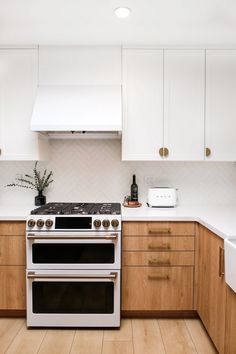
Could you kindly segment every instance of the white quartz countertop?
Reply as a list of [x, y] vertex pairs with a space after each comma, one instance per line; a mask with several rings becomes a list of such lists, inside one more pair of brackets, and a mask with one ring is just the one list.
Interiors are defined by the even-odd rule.
[[15, 221], [26, 220], [28, 215], [29, 215], [31, 210], [37, 208], [33, 205], [6, 205], [4, 206], [0, 206], [0, 220], [10, 220]]
[[144, 204], [139, 208], [128, 208], [122, 207], [122, 220], [125, 221], [194, 221], [198, 222], [210, 230], [215, 233], [223, 239], [229, 237], [236, 236], [236, 205], [230, 206], [202, 206], [204, 207], [196, 206], [178, 206], [174, 208], [149, 208]]
[[[150, 208], [143, 204], [143, 206], [139, 208], [126, 208], [122, 207], [122, 220], [125, 221], [194, 221], [198, 222], [222, 238], [224, 238], [236, 236], [236, 205], [228, 206], [178, 206], [174, 208]], [[33, 205], [23, 205], [21, 206], [17, 205], [1, 206], [0, 209], [0, 220], [26, 220], [31, 210], [36, 207]]]

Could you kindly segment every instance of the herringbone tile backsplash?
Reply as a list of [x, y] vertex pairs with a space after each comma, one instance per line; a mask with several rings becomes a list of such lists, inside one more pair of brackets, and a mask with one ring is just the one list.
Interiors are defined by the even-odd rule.
[[[48, 162], [40, 163], [39, 167], [52, 169], [54, 174], [54, 182], [46, 193], [48, 201], [122, 201], [124, 196], [128, 194], [132, 178], [132, 174], [136, 174], [139, 187], [140, 200], [145, 202], [148, 188], [145, 184], [145, 176], [152, 176], [156, 186], [172, 186], [178, 188], [180, 205], [236, 204], [236, 163], [190, 162], [121, 162], [121, 142], [116, 140], [56, 140], [51, 142], [51, 156]], [[12, 182], [15, 176], [31, 172], [34, 162], [0, 162], [0, 205], [11, 204], [32, 204], [35, 193], [29, 190], [3, 187], [8, 183]]]

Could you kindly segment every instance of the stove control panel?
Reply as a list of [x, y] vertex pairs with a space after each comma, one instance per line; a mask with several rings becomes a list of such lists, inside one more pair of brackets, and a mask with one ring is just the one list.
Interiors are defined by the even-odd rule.
[[74, 230], [83, 231], [87, 231], [91, 230], [98, 231], [119, 231], [121, 228], [121, 216], [107, 215], [80, 216], [76, 215], [65, 216], [47, 215], [30, 215], [27, 221], [27, 230], [30, 231], [76, 231]]

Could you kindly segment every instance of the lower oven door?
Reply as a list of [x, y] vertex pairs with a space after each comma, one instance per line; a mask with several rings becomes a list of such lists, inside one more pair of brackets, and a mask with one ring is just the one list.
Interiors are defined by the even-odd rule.
[[92, 232], [86, 233], [68, 232], [54, 233], [36, 232], [27, 234], [27, 269], [98, 269], [120, 269], [121, 264], [121, 232], [110, 233]]
[[111, 272], [102, 270], [96, 271], [48, 271], [27, 271], [26, 275], [27, 279], [27, 326], [78, 327], [120, 327], [120, 271]]

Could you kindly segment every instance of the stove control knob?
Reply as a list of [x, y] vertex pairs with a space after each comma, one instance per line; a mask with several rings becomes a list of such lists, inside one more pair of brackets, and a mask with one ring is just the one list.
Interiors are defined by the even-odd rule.
[[34, 227], [36, 223], [34, 219], [32, 219], [28, 220], [28, 223], [27, 223], [30, 228], [33, 228]]
[[93, 221], [95, 222], [93, 223], [95, 228], [100, 228], [101, 226], [101, 220], [97, 219]]
[[104, 219], [102, 223], [102, 224], [104, 228], [108, 228], [110, 225], [110, 221], [106, 219]]
[[49, 219], [48, 218], [45, 222], [45, 224], [47, 228], [51, 228], [53, 224], [53, 220]]
[[112, 227], [117, 228], [119, 225], [119, 221], [117, 219], [113, 219], [111, 222]]
[[42, 228], [44, 225], [44, 220], [40, 219], [38, 219], [37, 222], [37, 227]]

